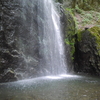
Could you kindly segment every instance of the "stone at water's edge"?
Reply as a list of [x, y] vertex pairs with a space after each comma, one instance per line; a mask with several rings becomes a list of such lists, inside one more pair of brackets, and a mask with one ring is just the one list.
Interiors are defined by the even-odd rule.
[[100, 28], [98, 27], [92, 27], [91, 29], [87, 29], [83, 31], [79, 31], [79, 34], [78, 32], [75, 46], [76, 51], [75, 49], [75, 71], [78, 72], [82, 72], [89, 73], [95, 75], [100, 75]]

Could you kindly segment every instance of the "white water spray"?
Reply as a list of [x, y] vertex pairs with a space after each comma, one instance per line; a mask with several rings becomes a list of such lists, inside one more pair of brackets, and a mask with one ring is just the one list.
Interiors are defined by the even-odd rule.
[[51, 75], [66, 74], [67, 69], [66, 68], [65, 55], [64, 51], [64, 47], [63, 34], [61, 30], [60, 18], [59, 13], [58, 13], [53, 1], [51, 0], [39, 0], [38, 5], [39, 12], [38, 13], [39, 16], [38, 17], [39, 34], [40, 36], [39, 38], [40, 42], [40, 54], [41, 58], [40, 61], [40, 65], [41, 73], [47, 75]]

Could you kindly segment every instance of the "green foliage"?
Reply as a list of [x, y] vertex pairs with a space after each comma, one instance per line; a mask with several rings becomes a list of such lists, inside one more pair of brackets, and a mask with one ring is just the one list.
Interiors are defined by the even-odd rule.
[[71, 46], [74, 46], [74, 41], [70, 42], [66, 37], [65, 42], [65, 43]]
[[75, 11], [74, 10], [76, 9], [70, 8], [65, 8], [66, 12], [68, 12], [73, 16]]
[[70, 52], [72, 60], [74, 59], [73, 55], [75, 51], [75, 47], [74, 46], [75, 42], [74, 37], [71, 42], [67, 37], [65, 40], [65, 42], [68, 46], [69, 44], [71, 48], [71, 54]]
[[80, 29], [81, 30], [77, 30], [77, 35], [78, 37], [77, 36], [78, 41], [81, 41], [82, 37], [82, 32], [84, 32]]
[[75, 34], [75, 26], [76, 28], [74, 17], [74, 9], [68, 8], [66, 8], [65, 11], [66, 11], [67, 21], [66, 32], [66, 36], [65, 43], [70, 46], [71, 51], [70, 54], [72, 59], [73, 59], [73, 55], [75, 51], [75, 46], [74, 48], [75, 40], [74, 36]]
[[[82, 27], [80, 28], [85, 27], [91, 26], [89, 27], [93, 26], [92, 27], [96, 25], [97, 27], [97, 25], [100, 26], [100, 13], [95, 11], [82, 11], [82, 13], [80, 14], [75, 13], [80, 17], [78, 18], [74, 16], [76, 19], [76, 24], [77, 26], [81, 26]], [[79, 21], [79, 19], [80, 19], [80, 20]]]
[[78, 7], [80, 6], [76, 5], [75, 7], [75, 11], [80, 14], [84, 11]]
[[93, 19], [93, 15], [90, 13], [84, 13], [86, 14], [81, 14], [83, 15], [82, 24], [84, 25], [88, 24], [92, 24], [93, 20], [92, 22]]
[[85, 17], [89, 19], [93, 19], [93, 15], [90, 13], [88, 13], [84, 15]]
[[[72, 3], [72, 7], [76, 8], [76, 10], [77, 8], [80, 13], [80, 9], [87, 11], [91, 10], [100, 11], [99, 7], [100, 9], [100, 0], [73, 0]], [[73, 6], [73, 5], [74, 5], [75, 6]]]

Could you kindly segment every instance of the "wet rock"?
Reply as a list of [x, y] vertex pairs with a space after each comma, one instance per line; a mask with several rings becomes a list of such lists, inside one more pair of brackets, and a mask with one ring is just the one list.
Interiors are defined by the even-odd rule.
[[100, 75], [100, 28], [98, 27], [91, 27], [93, 28], [82, 31], [79, 31], [78, 35], [77, 33], [78, 36], [76, 40], [75, 49], [75, 68], [74, 68], [76, 72], [83, 72], [92, 74], [96, 75]]
[[17, 77], [15, 73], [13, 72], [15, 71], [13, 71], [9, 69], [7, 70], [6, 71], [3, 75], [0, 76], [0, 82], [8, 82], [17, 81]]
[[[29, 74], [35, 76], [36, 72], [35, 74], [33, 70], [30, 71], [29, 68], [32, 69], [36, 69], [34, 70], [38, 71], [39, 53], [38, 49], [39, 47], [38, 33], [37, 22], [37, 0], [34, 0], [34, 4], [33, 1], [33, 0], [28, 1], [28, 3], [26, 0], [26, 5], [24, 5], [24, 0], [0, 0], [0, 76], [5, 80], [6, 78], [8, 79], [4, 82], [10, 81], [14, 79], [14, 73], [9, 72], [5, 74], [4, 71], [8, 69], [8, 68], [12, 68], [12, 69], [15, 73], [16, 69], [18, 69], [17, 71], [16, 74], [18, 75], [20, 79], [21, 79], [19, 73], [17, 73], [18, 72], [20, 72], [20, 70], [24, 70], [20, 73], [21, 74], [25, 73], [24, 76], [25, 74], [27, 78], [29, 76], [26, 73], [31, 73]], [[9, 77], [7, 78], [7, 74]], [[11, 77], [11, 80], [10, 79]]]

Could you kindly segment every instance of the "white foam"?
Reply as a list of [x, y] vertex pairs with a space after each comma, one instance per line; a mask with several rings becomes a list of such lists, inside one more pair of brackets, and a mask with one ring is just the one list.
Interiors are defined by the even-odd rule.
[[59, 75], [62, 77], [82, 77], [77, 75], [76, 75], [64, 74]]
[[61, 79], [63, 77], [57, 76], [46, 76], [46, 78], [53, 79]]

